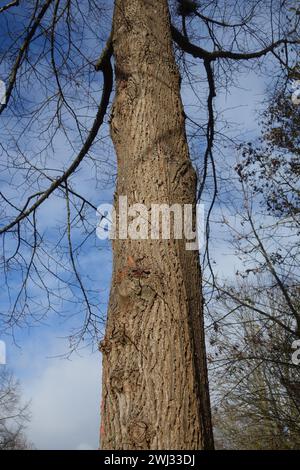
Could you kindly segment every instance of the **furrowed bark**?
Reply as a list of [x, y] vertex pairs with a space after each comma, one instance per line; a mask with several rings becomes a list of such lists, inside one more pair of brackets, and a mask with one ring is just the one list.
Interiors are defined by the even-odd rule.
[[[114, 264], [106, 333], [100, 347], [103, 354], [103, 374], [101, 440], [101, 449], [212, 449], [213, 444], [206, 364], [201, 291], [201, 276], [197, 251], [186, 251], [185, 240], [117, 240], [113, 241]], [[196, 175], [189, 157], [183, 108], [180, 96], [180, 78], [173, 55], [170, 22], [167, 0], [116, 0], [112, 36], [116, 77], [116, 94], [111, 116], [111, 134], [117, 155], [118, 171], [115, 206], [118, 212], [119, 196], [128, 196], [128, 204], [141, 203], [150, 208], [151, 204], [193, 204], [195, 209]]]

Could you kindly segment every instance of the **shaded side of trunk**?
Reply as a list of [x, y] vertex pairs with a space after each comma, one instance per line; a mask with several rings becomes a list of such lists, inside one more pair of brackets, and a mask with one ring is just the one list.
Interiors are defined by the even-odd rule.
[[[106, 333], [100, 347], [103, 354], [103, 390], [101, 434], [101, 449], [200, 449], [213, 447], [206, 364], [201, 295], [201, 277], [197, 251], [186, 251], [184, 240], [125, 240], [113, 241], [114, 267]], [[118, 209], [120, 196], [127, 196], [129, 205], [140, 202], [150, 208], [150, 204], [195, 204], [196, 176], [190, 161], [185, 131], [184, 113], [180, 96], [180, 79], [173, 55], [168, 5], [166, 0], [116, 0], [113, 30], [113, 41], [117, 86], [111, 121], [111, 134], [118, 159], [118, 175], [114, 206]]]

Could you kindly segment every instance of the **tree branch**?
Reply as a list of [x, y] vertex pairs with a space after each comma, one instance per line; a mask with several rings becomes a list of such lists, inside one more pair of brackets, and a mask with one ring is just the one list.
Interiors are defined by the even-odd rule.
[[0, 235], [8, 231], [24, 219], [26, 218], [33, 212], [58, 188], [72, 175], [90, 149], [104, 120], [113, 86], [113, 72], [111, 62], [112, 48], [108, 48], [102, 58], [98, 70], [101, 70], [103, 74], [104, 80], [103, 90], [99, 107], [94, 122], [85, 142], [76, 158], [69, 167], [63, 174], [63, 175], [56, 179], [37, 201], [25, 211], [19, 214], [14, 220], [4, 227], [0, 229]]
[[10, 76], [9, 81], [6, 92], [6, 98], [5, 103], [0, 106], [0, 114], [5, 110], [8, 105], [16, 80], [18, 71], [32, 39], [37, 29], [41, 22], [41, 21], [53, 0], [47, 0], [44, 4], [39, 13], [27, 35], [19, 51], [19, 53], [14, 63]]
[[4, 5], [4, 6], [0, 8], [0, 14], [5, 11], [14, 6], [19, 6], [19, 0], [15, 0], [11, 2], [6, 5]]
[[226, 59], [239, 60], [248, 60], [262, 57], [269, 53], [273, 51], [277, 48], [283, 45], [294, 44], [299, 44], [300, 42], [299, 40], [294, 40], [282, 39], [275, 42], [266, 47], [262, 50], [248, 53], [241, 53], [229, 51], [221, 50], [210, 52], [192, 43], [183, 35], [172, 25], [171, 30], [173, 39], [183, 51], [191, 55], [196, 58], [207, 59], [211, 61], [224, 58]]

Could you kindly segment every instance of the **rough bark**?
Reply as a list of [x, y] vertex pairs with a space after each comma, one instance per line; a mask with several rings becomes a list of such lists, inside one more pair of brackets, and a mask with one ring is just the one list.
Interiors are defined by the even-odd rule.
[[[103, 377], [101, 437], [101, 449], [207, 449], [213, 447], [206, 363], [201, 294], [201, 279], [198, 252], [185, 250], [185, 240], [117, 240], [113, 242], [114, 265], [106, 334], [100, 346], [103, 356]], [[117, 155], [118, 171], [115, 205], [118, 209], [118, 196], [128, 196], [128, 204], [143, 203], [150, 207], [151, 203], [166, 203], [195, 204], [196, 176], [189, 157], [183, 108], [180, 96], [180, 79], [173, 54], [168, 5], [166, 0], [116, 0], [113, 27], [113, 44], [116, 78], [116, 94], [111, 117], [111, 134]]]

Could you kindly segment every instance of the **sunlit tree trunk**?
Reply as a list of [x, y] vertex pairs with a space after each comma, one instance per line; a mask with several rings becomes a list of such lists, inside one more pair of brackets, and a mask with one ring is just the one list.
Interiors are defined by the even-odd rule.
[[[201, 277], [197, 251], [187, 251], [184, 240], [118, 240], [113, 241], [114, 266], [106, 333], [100, 347], [103, 354], [103, 377], [101, 439], [101, 449], [200, 449], [213, 447], [207, 376], [201, 293]], [[128, 196], [128, 204], [141, 203], [149, 207], [151, 203], [182, 204], [195, 204], [196, 176], [190, 161], [185, 129], [185, 122], [180, 93], [180, 79], [173, 55], [168, 5], [166, 0], [116, 0], [113, 27], [113, 43], [116, 78], [116, 92], [111, 121], [111, 134], [117, 155], [118, 171], [115, 206], [118, 210], [120, 196]]]

